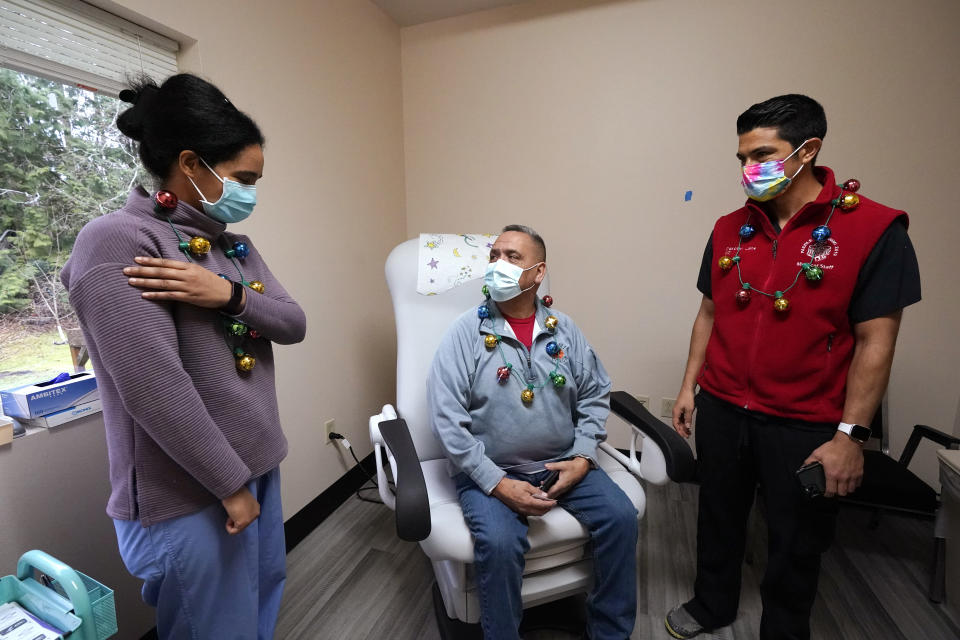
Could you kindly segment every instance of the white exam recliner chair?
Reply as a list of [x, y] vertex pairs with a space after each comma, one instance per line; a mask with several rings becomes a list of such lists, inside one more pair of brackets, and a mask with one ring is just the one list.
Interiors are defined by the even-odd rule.
[[[397, 408], [387, 405], [369, 420], [370, 436], [374, 447], [380, 496], [385, 504], [395, 510], [398, 535], [404, 540], [417, 541], [432, 563], [436, 579], [434, 590], [435, 611], [442, 637], [458, 640], [479, 635], [480, 608], [473, 577], [473, 540], [465, 522], [443, 450], [429, 424], [426, 397], [427, 374], [436, 349], [449, 326], [467, 308], [483, 303], [479, 278], [438, 295], [424, 296], [416, 292], [419, 240], [413, 239], [396, 246], [386, 261], [386, 276], [394, 307], [397, 335]], [[611, 409], [634, 428], [627, 456], [605, 442], [600, 445], [597, 462], [631, 499], [641, 518], [645, 510], [645, 494], [638, 478], [657, 484], [692, 481], [696, 469], [691, 449], [676, 432], [649, 413], [636, 399], [621, 390], [611, 393]], [[530, 550], [527, 554], [521, 593], [525, 609], [575, 594], [588, 592], [592, 585], [592, 561], [586, 547], [589, 541], [588, 532], [574, 517], [559, 507], [540, 517], [529, 517]], [[389, 462], [396, 487], [396, 495], [390, 492], [383, 457]], [[538, 291], [542, 297], [548, 291], [546, 278]]]

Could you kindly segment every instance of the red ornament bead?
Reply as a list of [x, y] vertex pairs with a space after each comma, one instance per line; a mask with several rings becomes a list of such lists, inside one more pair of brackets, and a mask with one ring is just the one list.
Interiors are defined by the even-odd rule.
[[510, 375], [510, 368], [506, 366], [502, 366], [497, 369], [497, 377], [499, 382], [504, 382], [509, 379]]
[[260, 337], [260, 333], [258, 331], [254, 330], [249, 330], [249, 335], [252, 339], [256, 339]]
[[746, 305], [750, 301], [751, 297], [751, 292], [746, 289], [740, 289], [736, 294], [736, 299], [738, 303], [742, 305]]
[[855, 193], [860, 189], [860, 184], [859, 180], [855, 179], [850, 179], [843, 183], [843, 188], [848, 191]]
[[176, 208], [178, 203], [178, 199], [176, 195], [169, 191], [161, 190], [156, 193], [154, 200], [158, 211], [161, 209], [166, 210], [171, 210]]
[[547, 307], [551, 307], [553, 303], [553, 299], [551, 296], [547, 295], [542, 298], [542, 303]]

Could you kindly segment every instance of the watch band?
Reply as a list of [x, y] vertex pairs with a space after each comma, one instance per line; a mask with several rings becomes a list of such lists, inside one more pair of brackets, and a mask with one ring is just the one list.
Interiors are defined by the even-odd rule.
[[231, 281], [232, 287], [232, 293], [230, 299], [224, 306], [220, 308], [221, 312], [228, 315], [237, 315], [241, 310], [239, 309], [243, 296], [243, 285], [240, 283], [235, 281]]
[[866, 427], [856, 424], [841, 422], [839, 425], [837, 430], [844, 433], [857, 443], [861, 444], [865, 444], [871, 435], [871, 431], [869, 427]]

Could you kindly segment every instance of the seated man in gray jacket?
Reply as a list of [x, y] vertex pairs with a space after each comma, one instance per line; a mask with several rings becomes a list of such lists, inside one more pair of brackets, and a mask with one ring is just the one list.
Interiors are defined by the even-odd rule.
[[[637, 512], [628, 497], [596, 464], [597, 444], [606, 438], [604, 427], [609, 411], [610, 379], [594, 352], [570, 317], [551, 309], [551, 298], [538, 299], [537, 290], [546, 273], [545, 246], [541, 237], [527, 226], [507, 225], [492, 247], [485, 277], [486, 302], [457, 319], [445, 335], [433, 361], [427, 386], [431, 425], [452, 464], [462, 510], [475, 542], [475, 563], [484, 637], [493, 640], [516, 639], [522, 615], [521, 580], [527, 550], [527, 516], [541, 516], [559, 505], [581, 521], [590, 532], [596, 582], [588, 599], [587, 634], [593, 640], [624, 640], [633, 630], [636, 610], [636, 576]], [[540, 487], [548, 478], [553, 485]]]

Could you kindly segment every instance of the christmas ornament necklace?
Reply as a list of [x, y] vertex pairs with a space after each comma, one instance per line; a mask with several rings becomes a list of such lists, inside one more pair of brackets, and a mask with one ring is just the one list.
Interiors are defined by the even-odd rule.
[[[719, 258], [718, 265], [723, 272], [730, 271], [735, 265], [741, 287], [735, 295], [738, 303], [744, 307], [751, 301], [751, 291], [772, 299], [775, 311], [785, 313], [790, 307], [790, 302], [785, 296], [797, 283], [801, 274], [812, 284], [820, 282], [824, 275], [823, 269], [809, 262], [802, 263], [792, 282], [786, 288], [770, 293], [759, 289], [744, 281], [741, 266], [742, 258], [740, 254], [744, 240], [748, 241], [756, 234], [756, 229], [750, 222], [753, 215], [752, 210], [748, 215], [746, 222], [738, 230], [738, 244], [733, 256], [725, 255]], [[861, 186], [857, 179], [850, 179], [838, 186], [841, 190], [839, 195], [830, 201], [831, 209], [824, 223], [814, 228], [810, 234], [814, 242], [814, 253], [825, 244], [832, 234], [829, 224], [838, 205], [843, 211], [850, 211], [858, 206], [860, 197], [855, 194]]]
[[[247, 340], [257, 340], [260, 336], [259, 332], [249, 327], [244, 323], [221, 312], [220, 317], [224, 340], [234, 356], [237, 370], [241, 372], [249, 372], [256, 366], [256, 360], [247, 347]], [[154, 211], [163, 215], [178, 239], [178, 247], [189, 262], [195, 262], [209, 253], [212, 247], [210, 240], [199, 236], [194, 236], [187, 242], [169, 217], [178, 204], [178, 197], [171, 192], [162, 190], [157, 192], [154, 199]], [[227, 306], [239, 305], [243, 293], [236, 285], [245, 286], [261, 294], [265, 292], [265, 287], [261, 281], [246, 281], [238, 262], [244, 260], [249, 254], [249, 248], [246, 243], [238, 241], [228, 248], [223, 248], [224, 255], [229, 258], [239, 275], [239, 283], [232, 281], [222, 272], [218, 276], [235, 284], [234, 292]]]
[[[487, 300], [477, 308], [477, 314], [482, 323], [489, 318], [491, 334], [487, 334], [484, 339], [485, 347], [489, 350], [497, 349], [504, 364], [498, 368], [496, 373], [498, 382], [503, 385], [512, 377], [517, 380], [521, 387], [521, 399], [524, 404], [532, 404], [536, 391], [546, 386], [547, 381], [537, 385], [530, 383], [523, 379], [523, 375], [515, 370], [513, 364], [508, 361], [502, 346], [502, 336], [496, 332], [492, 312], [489, 305], [490, 297], [488, 288], [485, 284], [481, 289]], [[559, 344], [553, 339], [545, 345], [545, 352], [553, 359], [554, 367], [548, 374], [549, 381], [558, 389], [564, 386], [566, 382], [565, 376], [558, 371], [565, 356], [565, 349]], [[559, 321], [554, 315], [548, 315], [544, 322], [545, 327], [551, 334], [555, 334]], [[548, 295], [541, 299], [542, 304], [548, 308], [552, 306], [554, 300]], [[532, 361], [528, 354], [528, 368], [532, 368]]]

